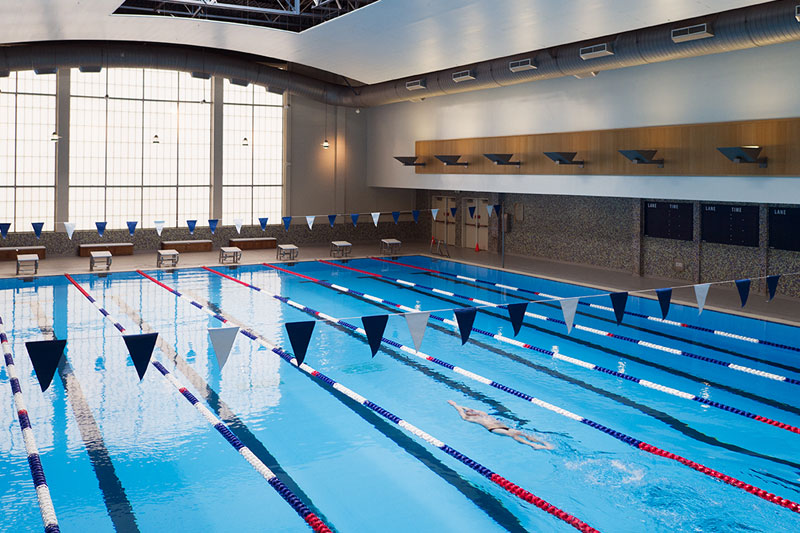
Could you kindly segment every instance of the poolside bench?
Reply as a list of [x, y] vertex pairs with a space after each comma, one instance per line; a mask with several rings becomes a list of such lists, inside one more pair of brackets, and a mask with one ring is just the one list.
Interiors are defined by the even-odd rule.
[[46, 259], [46, 248], [43, 246], [22, 246], [20, 247], [4, 247], [0, 248], [0, 261], [16, 261], [19, 254], [36, 254], [41, 259]]
[[219, 263], [224, 264], [230, 262], [236, 264], [241, 260], [242, 250], [237, 247], [221, 247], [219, 251]]
[[267, 249], [275, 249], [277, 246], [277, 239], [272, 237], [260, 237], [256, 238], [233, 238], [229, 239], [229, 247], [236, 247], [242, 250]]
[[203, 252], [212, 251], [212, 240], [184, 240], [182, 241], [162, 241], [160, 247], [163, 250], [170, 249], [175, 250], [180, 253], [189, 252]]
[[[35, 254], [19, 254], [16, 259], [16, 275], [29, 273], [38, 274], [39, 256]], [[33, 272], [27, 272], [30, 268]]]
[[106, 270], [110, 270], [110, 267], [112, 263], [112, 253], [108, 251], [96, 251], [94, 250], [90, 252], [90, 271], [94, 271], [95, 267], [99, 265], [104, 265]]
[[161, 250], [157, 250], [157, 267], [169, 266], [173, 267], [177, 266], [179, 258], [179, 251], [172, 249], [163, 249]]
[[330, 248], [330, 257], [346, 257], [350, 255], [352, 247], [351, 243], [347, 241], [332, 241]]
[[103, 243], [83, 244], [79, 245], [79, 257], [91, 257], [91, 251], [103, 251], [110, 252], [113, 256], [124, 255], [133, 255], [134, 251], [134, 244], [125, 242], [126, 243]]
[[279, 260], [283, 259], [287, 259], [292, 260], [297, 258], [299, 251], [298, 247], [293, 244], [282, 244], [277, 246], [277, 252], [276, 256]]
[[381, 239], [380, 246], [380, 254], [396, 255], [400, 251], [401, 245], [401, 241], [396, 239], [391, 238], [389, 239]]

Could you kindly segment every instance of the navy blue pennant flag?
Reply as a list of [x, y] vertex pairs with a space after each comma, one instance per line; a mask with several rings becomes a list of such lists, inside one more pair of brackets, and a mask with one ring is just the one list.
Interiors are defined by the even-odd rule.
[[42, 391], [43, 393], [49, 388], [64, 351], [66, 340], [47, 340], [45, 341], [33, 341], [25, 343], [31, 361]]
[[493, 207], [496, 215], [499, 217], [501, 214], [501, 208], [502, 208], [501, 204], [495, 204]]
[[451, 213], [454, 218], [455, 218], [457, 210], [457, 207], [451, 207], [450, 210]]
[[412, 210], [412, 215], [415, 222], [416, 223], [418, 224], [419, 220], [420, 211], [418, 210]]
[[312, 333], [316, 322], [314, 321], [304, 321], [300, 322], [285, 323], [285, 328], [288, 334], [295, 358], [298, 366], [302, 365], [305, 358]]
[[474, 218], [475, 212], [475, 206], [469, 206], [468, 208], [470, 215], [471, 218]]
[[618, 326], [622, 321], [624, 316], [625, 308], [628, 296], [628, 292], [616, 292], [609, 295], [610, 296], [616, 319]]
[[769, 296], [769, 302], [774, 298], [779, 280], [781, 275], [771, 275], [766, 278], [766, 280]]
[[740, 280], [736, 280], [735, 282], [740, 298], [741, 302], [741, 306], [744, 307], [747, 301], [749, 293], [751, 283], [751, 279], [742, 279]]
[[399, 211], [393, 211], [392, 214], [392, 216], [396, 225], [397, 225], [399, 221], [400, 213]]
[[218, 225], [218, 219], [208, 219], [209, 227], [212, 235], [215, 234], [215, 231]]
[[31, 224], [33, 228], [35, 234], [38, 240], [41, 236], [44, 223], [42, 222], [32, 222]]
[[359, 214], [355, 213], [353, 214], [351, 214], [351, 219], [353, 223], [354, 227], [355, 225], [356, 227], [359, 216]]
[[514, 332], [515, 337], [517, 336], [520, 330], [524, 317], [527, 308], [528, 302], [523, 302], [519, 303], [507, 304], [507, 309]]
[[137, 225], [137, 221], [127, 221], [127, 226], [129, 230], [129, 234], [132, 236], [134, 235], [135, 229]]
[[455, 316], [459, 329], [463, 346], [469, 339], [477, 310], [474, 306], [467, 308], [462, 308], [454, 309]]
[[258, 219], [261, 227], [262, 231], [266, 231], [266, 227], [268, 222], [268, 217], [261, 217]]
[[282, 218], [285, 228], [285, 230], [288, 231], [291, 223], [292, 217], [288, 216]]
[[388, 319], [388, 315], [375, 315], [373, 316], [365, 316], [361, 318], [371, 350], [372, 356], [373, 358], [379, 349]]
[[190, 234], [193, 235], [196, 227], [197, 220], [193, 219], [192, 220], [188, 220], [186, 221]]
[[11, 227], [11, 223], [0, 223], [0, 234], [4, 240], [5, 238], [6, 240], [10, 227]]
[[667, 315], [669, 311], [672, 292], [672, 288], [663, 288], [661, 289], [656, 289], [656, 292], [661, 309], [662, 315], [662, 319], [666, 319]]
[[331, 214], [327, 216], [331, 227], [333, 228], [335, 223], [337, 216], [336, 214]]
[[95, 222], [98, 233], [100, 237], [103, 237], [104, 233], [105, 230], [107, 226], [107, 222], [103, 221], [104, 222]]
[[159, 333], [148, 333], [146, 334], [137, 334], [123, 335], [123, 338], [141, 382], [148, 367], [155, 345]]

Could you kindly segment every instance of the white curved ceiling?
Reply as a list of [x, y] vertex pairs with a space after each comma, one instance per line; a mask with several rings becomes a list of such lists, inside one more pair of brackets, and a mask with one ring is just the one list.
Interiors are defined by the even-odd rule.
[[0, 0], [0, 44], [20, 42], [62, 40], [123, 40], [186, 44], [251, 53], [319, 68], [367, 83], [373, 83], [614, 33], [712, 13], [765, 2], [758, 0], [383, 0], [300, 33], [219, 22], [160, 17], [111, 15], [123, 0]]

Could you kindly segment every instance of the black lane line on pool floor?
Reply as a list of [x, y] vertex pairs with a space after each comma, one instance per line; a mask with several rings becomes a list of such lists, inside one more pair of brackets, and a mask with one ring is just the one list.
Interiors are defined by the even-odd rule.
[[[684, 343], [701, 348], [712, 350], [755, 362], [765, 364], [785, 370], [797, 373], [799, 369], [783, 363], [771, 361], [754, 356], [743, 354], [730, 349], [720, 347], [666, 333], [658, 332], [648, 328], [623, 322], [621, 326], [642, 332], [662, 337], [671, 340]], [[454, 282], [458, 284], [500, 295], [507, 296], [523, 301], [540, 302], [536, 300], [531, 300], [495, 289], [471, 284], [462, 280], [455, 279], [428, 272], [419, 272], [420, 275], [427, 275], [433, 278]], [[618, 325], [614, 319], [598, 316], [585, 311], [578, 310], [575, 314], [595, 319], [613, 325]], [[542, 302], [536, 304], [560, 311], [560, 305]]]
[[[470, 338], [470, 343], [536, 370], [543, 372], [551, 376], [568, 382], [637, 410], [662, 422], [689, 438], [709, 445], [723, 448], [730, 451], [795, 468], [800, 474], [800, 464], [792, 461], [767, 455], [732, 444], [724, 442], [703, 433], [667, 413], [637, 402], [626, 397], [610, 392], [578, 379], [537, 364], [517, 355]], [[344, 294], [394, 312], [396, 314], [396, 309], [361, 297], [348, 292]], [[455, 331], [430, 323], [428, 327], [445, 333], [451, 336], [460, 337]], [[386, 281], [370, 277], [368, 278], [392, 284]], [[437, 296], [439, 299], [453, 303], [446, 299]], [[402, 287], [407, 290], [415, 290], [410, 287]]]
[[[549, 330], [532, 324], [523, 323], [522, 326], [550, 336], [557, 337], [568, 342], [573, 342], [598, 351], [645, 365], [665, 372], [669, 374], [687, 379], [697, 383], [714, 387], [737, 395], [793, 414], [800, 415], [800, 408], [780, 401], [765, 397], [731, 386], [723, 384], [708, 378], [701, 377], [670, 367], [588, 341], [575, 338], [567, 334]], [[399, 286], [389, 281], [378, 278], [365, 276], [358, 278], [373, 280], [403, 290], [411, 291], [421, 295], [434, 298], [452, 305], [456, 308], [466, 307], [462, 303], [452, 300], [440, 295], [405, 286]], [[484, 309], [480, 310], [490, 316], [506, 321], [509, 317]], [[472, 343], [472, 338], [468, 341]]]
[[[83, 393], [81, 386], [65, 354], [63, 355], [57, 368], [82, 439], [97, 479], [104, 503], [115, 530], [119, 533], [135, 533], [139, 532], [134, 511], [115, 469], [101, 432]], [[48, 326], [46, 313], [35, 300], [29, 303], [37, 321], [37, 327], [48, 340], [55, 338], [53, 328]]]
[[[219, 396], [209, 385], [168, 342], [164, 340], [164, 336], [160, 333], [157, 340], [157, 347], [167, 356], [212, 409], [245, 445], [291, 490], [310, 508], [315, 515], [328, 525], [332, 531], [338, 531], [329, 520], [278, 462], [277, 458], [268, 451], [265, 446], [252, 432], [247, 425]], [[157, 332], [149, 323], [145, 321], [137, 311], [129, 306], [122, 298], [116, 295], [110, 297], [124, 313], [146, 333]]]
[[[426, 448], [409, 437], [401, 430], [392, 426], [376, 413], [335, 389], [327, 386], [307, 374], [302, 373], [315, 385], [330, 393], [383, 435], [393, 441], [404, 451], [421, 462], [429, 469], [461, 493], [475, 505], [494, 520], [499, 525], [508, 531], [523, 533], [528, 532], [513, 513], [503, 505], [502, 501], [471, 482], [433, 456]], [[191, 294], [191, 291], [177, 289], [182, 293], [201, 303], [222, 316], [222, 311], [217, 304]], [[244, 325], [236, 319], [226, 316], [229, 323], [245, 329]]]

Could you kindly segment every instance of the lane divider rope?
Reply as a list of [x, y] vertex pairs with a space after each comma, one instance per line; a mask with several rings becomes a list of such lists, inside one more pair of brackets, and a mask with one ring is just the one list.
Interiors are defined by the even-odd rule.
[[[583, 368], [596, 371], [664, 393], [680, 398], [693, 401], [783, 429], [800, 435], [800, 428], [763, 416], [719, 402], [700, 397], [693, 394], [637, 377], [627, 373], [623, 373], [557, 352], [538, 347], [504, 336], [499, 333], [493, 333], [473, 327], [472, 331], [495, 339], [501, 342], [532, 351]], [[417, 312], [416, 309], [375, 296], [321, 280], [302, 275], [293, 271], [279, 268], [273, 265], [263, 264], [297, 276], [303, 276], [307, 279], [326, 287], [344, 293], [348, 293], [396, 308], [404, 312]], [[459, 329], [456, 321], [442, 317], [432, 313], [429, 317]], [[413, 354], [417, 354], [412, 347], [403, 347], [404, 351]], [[348, 325], [341, 319], [336, 319], [343, 325]], [[384, 340], [394, 346], [394, 341]], [[429, 361], [439, 361], [429, 357]]]
[[[267, 482], [316, 533], [332, 533], [329, 527], [310, 510], [266, 465], [246, 446], [236, 437], [229, 427], [204, 405], [158, 361], [154, 360], [150, 362], [168, 382], [175, 387], [186, 400], [197, 409], [200, 413], [222, 436]], [[98, 306], [95, 299], [79, 284], [70, 276], [65, 274], [72, 284], [92, 303], [100, 310], [104, 317], [113, 323], [121, 333], [127, 331], [110, 316], [108, 312]]]
[[[382, 338], [383, 342], [412, 354], [417, 354], [422, 358], [454, 371], [469, 378], [493, 387], [528, 401], [538, 406], [596, 429], [638, 449], [676, 461], [709, 476], [746, 491], [774, 504], [782, 506], [800, 514], [800, 504], [773, 494], [742, 481], [709, 468], [703, 465], [646, 443], [640, 440], [557, 406], [544, 401], [527, 394], [441, 360], [437, 359], [387, 338]], [[290, 303], [289, 299], [282, 296], [274, 295], [274, 297], [292, 306], [320, 317], [328, 321], [333, 321], [347, 328], [365, 335], [363, 329], [336, 319], [295, 302]], [[293, 274], [311, 281], [317, 281], [312, 277], [292, 272], [277, 266], [264, 264], [276, 270]], [[238, 282], [235, 278], [221, 274], [222, 276]], [[240, 282], [244, 285], [250, 284]]]
[[[627, 315], [677, 327], [686, 328], [755, 344], [760, 344], [800, 352], [800, 347], [792, 346], [743, 335], [736, 334], [725, 331], [664, 319], [660, 317], [629, 311], [624, 311]], [[565, 298], [549, 294], [475, 278], [455, 274], [375, 257], [370, 257], [374, 260], [451, 277], [464, 281], [488, 285], [507, 290], [531, 294], [546, 298], [559, 300]], [[606, 306], [579, 301], [579, 305], [614, 313], [613, 308]]]
[[[781, 375], [760, 370], [704, 356], [646, 341], [620, 335], [590, 327], [574, 324], [572, 328], [601, 336], [613, 338], [665, 353], [699, 360], [736, 371], [780, 382], [784, 382], [794, 385], [800, 386], [800, 380]], [[323, 260], [319, 260], [320, 263], [344, 268], [375, 277], [388, 280], [394, 283], [425, 290], [450, 297], [458, 298], [489, 307], [504, 308], [506, 304], [501, 304], [470, 297], [449, 291], [442, 290], [376, 273], [370, 272]], [[565, 321], [525, 311], [525, 316], [537, 320], [565, 325]]]
[[5, 329], [2, 317], [0, 317], [0, 343], [3, 348], [5, 365], [9, 377], [9, 381], [27, 455], [27, 459], [34, 485], [45, 533], [59, 533], [60, 529], [39, 453], [35, 438], [17, 374], [12, 351]]
[[[316, 370], [304, 362], [298, 366], [295, 358], [278, 346], [273, 344], [249, 329], [242, 327], [240, 333], [275, 354], [288, 363], [373, 411], [418, 438], [430, 444], [469, 467], [515, 496], [552, 515], [584, 533], [592, 533], [598, 531], [586, 523], [517, 485], [426, 432], [364, 397], [340, 383]], [[192, 300], [175, 289], [137, 269], [137, 273], [178, 297], [183, 299], [224, 323], [229, 321], [212, 310]], [[228, 279], [235, 281], [254, 290], [261, 291], [261, 289], [226, 275], [220, 274]]]

